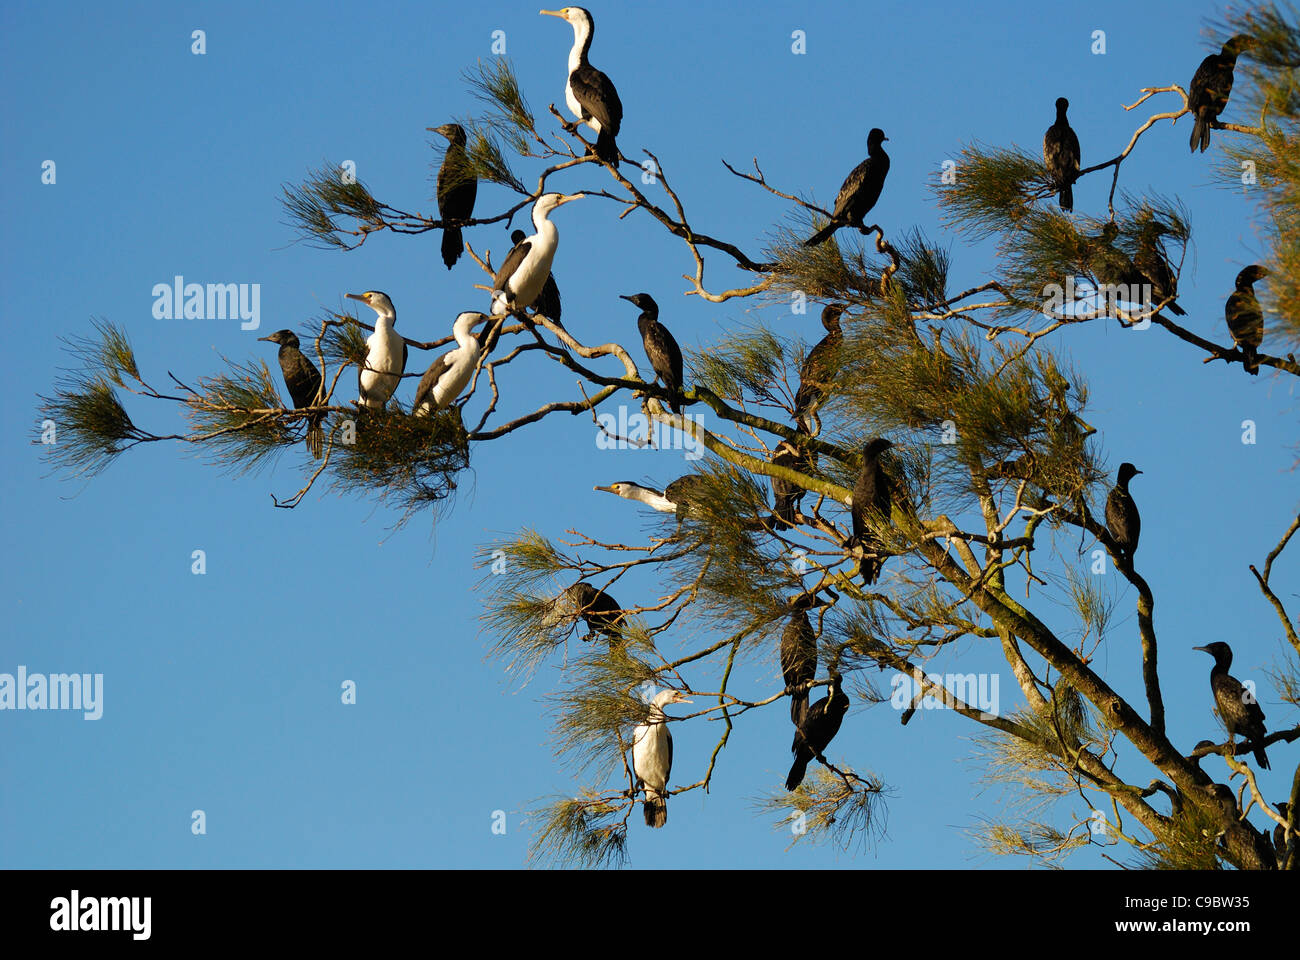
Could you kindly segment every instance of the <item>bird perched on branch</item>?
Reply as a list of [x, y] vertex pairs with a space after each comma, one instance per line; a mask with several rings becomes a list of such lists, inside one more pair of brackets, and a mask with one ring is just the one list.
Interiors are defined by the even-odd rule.
[[[562, 328], [561, 318], [562, 308], [559, 290], [552, 272], [548, 274], [542, 290], [533, 303], [534, 310]], [[527, 239], [526, 235], [522, 230], [516, 229], [511, 234], [512, 244], [517, 245]]]
[[844, 304], [832, 303], [822, 308], [821, 321], [827, 335], [811, 348], [805, 359], [800, 372], [800, 384], [796, 393], [794, 407], [795, 418], [805, 431], [811, 435], [812, 431], [809, 419], [825, 400], [832, 387], [839, 365], [839, 355], [843, 340], [840, 318], [845, 309]]
[[491, 314], [497, 316], [506, 314], [512, 309], [521, 310], [532, 305], [541, 293], [550, 274], [559, 238], [558, 229], [548, 218], [552, 211], [571, 201], [582, 198], [585, 194], [564, 195], [557, 193], [547, 193], [538, 198], [532, 209], [532, 219], [536, 232], [515, 244], [494, 277]]
[[880, 128], [873, 128], [868, 135], [868, 157], [853, 170], [842, 184], [829, 223], [804, 242], [804, 246], [815, 246], [825, 241], [839, 228], [845, 226], [856, 227], [862, 234], [867, 232], [862, 218], [873, 208], [880, 196], [890, 165], [890, 158], [880, 145], [888, 139]]
[[1056, 120], [1045, 133], [1043, 143], [1044, 163], [1053, 184], [1059, 189], [1058, 200], [1061, 210], [1073, 211], [1072, 186], [1076, 181], [1080, 165], [1080, 148], [1078, 138], [1067, 120], [1068, 99], [1061, 97], [1056, 100]]
[[796, 598], [790, 606], [792, 611], [783, 632], [780, 648], [780, 658], [786, 689], [791, 698], [791, 719], [797, 729], [803, 725], [809, 709], [807, 685], [815, 678], [817, 662], [817, 641], [807, 611], [815, 602], [815, 595], [805, 593]]
[[[466, 220], [472, 217], [477, 191], [477, 181], [465, 149], [467, 141], [465, 130], [459, 124], [449, 123], [429, 130], [447, 138], [449, 142], [440, 167], [437, 179], [437, 198], [440, 220]], [[465, 250], [460, 226], [444, 226], [441, 249], [444, 262], [449, 270]]]
[[1265, 716], [1255, 696], [1238, 680], [1228, 673], [1232, 663], [1233, 654], [1229, 645], [1221, 640], [1206, 645], [1193, 648], [1208, 653], [1214, 657], [1215, 665], [1211, 671], [1211, 686], [1217, 709], [1231, 737], [1241, 736], [1252, 743], [1254, 756], [1261, 769], [1270, 769], [1262, 741], [1267, 733], [1264, 723]]
[[[879, 460], [881, 454], [894, 445], [885, 438], [875, 438], [864, 446], [860, 473], [852, 494], [851, 514], [854, 544], [869, 552], [882, 546], [879, 540], [872, 532], [866, 519], [873, 514], [889, 522], [891, 499], [891, 483]], [[860, 562], [859, 573], [867, 585], [876, 583], [883, 565], [883, 559], [864, 556]]]
[[1105, 510], [1107, 526], [1125, 562], [1131, 567], [1138, 543], [1140, 532], [1140, 514], [1128, 488], [1129, 483], [1133, 476], [1142, 473], [1131, 463], [1126, 462], [1121, 464], [1117, 474], [1118, 482], [1108, 495]]
[[633, 769], [638, 785], [645, 790], [644, 817], [646, 825], [653, 828], [664, 827], [667, 817], [667, 786], [672, 764], [673, 747], [664, 707], [677, 703], [692, 703], [679, 691], [668, 689], [658, 692], [651, 702], [647, 722], [635, 726], [632, 743]]
[[[774, 476], [770, 478], [773, 495], [773, 513], [779, 522], [777, 526], [795, 526], [799, 505], [807, 490], [799, 485]], [[812, 472], [815, 462], [815, 454], [796, 446], [787, 440], [782, 440], [774, 450], [770, 459], [773, 464], [804, 473]]]
[[791, 749], [796, 756], [786, 781], [786, 790], [793, 791], [799, 787], [805, 776], [808, 763], [817, 756], [823, 753], [840, 728], [843, 719], [849, 707], [849, 699], [842, 689], [841, 676], [833, 671], [828, 695], [808, 708], [803, 724], [796, 727]]
[[[1169, 227], [1149, 216], [1140, 229], [1136, 254], [1133, 263], [1137, 270], [1150, 285], [1153, 303], [1161, 302], [1177, 294], [1177, 281], [1164, 252], [1160, 238], [1169, 232]], [[1171, 313], [1182, 317], [1187, 312], [1174, 301], [1166, 305]]]
[[407, 362], [407, 345], [403, 337], [395, 332], [396, 313], [391, 300], [387, 294], [377, 291], [367, 291], [361, 294], [346, 294], [348, 298], [359, 300], [372, 308], [377, 314], [374, 333], [367, 339], [367, 358], [358, 372], [359, 404], [368, 409], [382, 409], [398, 387]]
[[1247, 35], [1237, 35], [1223, 45], [1220, 52], [1206, 57], [1196, 70], [1189, 89], [1188, 98], [1188, 109], [1195, 119], [1190, 139], [1190, 148], [1193, 153], [1199, 148], [1203, 153], [1209, 146], [1212, 125], [1226, 106], [1233, 85], [1235, 64], [1239, 54], [1254, 44], [1254, 39]]
[[[322, 382], [321, 374], [311, 360], [301, 352], [299, 339], [292, 330], [284, 329], [258, 339], [279, 344], [278, 358], [284, 380], [296, 410], [316, 405]], [[323, 431], [321, 427], [321, 413], [308, 416], [307, 425], [306, 444], [314, 457], [320, 459], [323, 453]]]
[[619, 164], [619, 152], [616, 141], [624, 111], [617, 92], [607, 75], [592, 66], [587, 58], [594, 33], [594, 21], [588, 10], [572, 5], [555, 11], [541, 10], [539, 15], [550, 15], [566, 20], [574, 29], [574, 43], [568, 58], [568, 75], [565, 92], [566, 105], [578, 121], [590, 127], [597, 135], [594, 151], [597, 157], [605, 163], [615, 166]]
[[1233, 340], [1243, 354], [1243, 366], [1250, 375], [1258, 375], [1259, 367], [1257, 348], [1261, 345], [1263, 336], [1263, 315], [1253, 288], [1255, 282], [1269, 275], [1269, 271], [1260, 265], [1251, 265], [1240, 271], [1236, 278], [1235, 289], [1225, 304], [1225, 318]]
[[633, 295], [621, 295], [620, 298], [631, 302], [642, 310], [637, 322], [646, 354], [658, 379], [662, 380], [669, 393], [668, 405], [674, 413], [682, 413], [678, 398], [683, 384], [683, 360], [680, 348], [672, 335], [658, 319], [659, 308], [655, 300], [646, 292]]
[[476, 312], [464, 312], [459, 314], [452, 330], [458, 346], [436, 358], [419, 381], [412, 406], [412, 414], [416, 416], [428, 416], [448, 406], [459, 397], [469, 383], [480, 359], [480, 342], [473, 334], [473, 328], [489, 319], [486, 315]]
[[620, 639], [619, 631], [623, 621], [623, 611], [617, 601], [602, 590], [598, 590], [586, 581], [579, 580], [564, 590], [551, 601], [548, 612], [542, 619], [543, 626], [552, 627], [564, 621], [574, 625], [579, 618], [585, 622], [590, 632], [583, 640], [590, 640], [597, 632], [605, 634], [611, 641]]

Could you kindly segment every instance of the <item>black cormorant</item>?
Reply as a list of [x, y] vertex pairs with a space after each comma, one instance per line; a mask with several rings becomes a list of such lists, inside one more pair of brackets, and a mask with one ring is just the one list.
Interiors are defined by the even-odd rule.
[[1190, 139], [1191, 152], [1196, 152], [1198, 146], [1203, 153], [1209, 145], [1211, 127], [1227, 104], [1233, 84], [1235, 64], [1239, 54], [1255, 42], [1248, 35], [1237, 35], [1223, 45], [1220, 53], [1207, 56], [1198, 67], [1192, 80], [1188, 96], [1188, 108], [1195, 119]]
[[602, 590], [598, 590], [586, 581], [578, 581], [562, 592], [556, 601], [556, 609], [561, 614], [575, 620], [580, 618], [585, 622], [590, 632], [583, 640], [590, 640], [597, 632], [606, 635], [611, 641], [620, 639], [619, 632], [623, 623], [623, 610], [615, 599]]
[[[447, 138], [449, 143], [437, 176], [437, 198], [440, 220], [466, 220], [472, 217], [477, 190], [477, 180], [474, 176], [465, 149], [467, 140], [465, 130], [459, 124], [449, 123], [430, 130]], [[444, 226], [441, 248], [444, 262], [450, 270], [465, 250], [460, 226]]]
[[1243, 354], [1243, 366], [1250, 375], [1258, 375], [1259, 369], [1257, 349], [1262, 342], [1264, 329], [1262, 312], [1253, 288], [1253, 284], [1270, 273], [1267, 269], [1259, 265], [1250, 265], [1238, 273], [1234, 292], [1230, 295], [1225, 305], [1225, 318], [1232, 338]]
[[[1177, 294], [1177, 282], [1163, 250], [1160, 237], [1169, 232], [1168, 227], [1153, 218], [1148, 218], [1140, 229], [1134, 265], [1137, 270], [1151, 287], [1152, 303], [1158, 303]], [[1187, 312], [1174, 301], [1167, 304], [1168, 311], [1181, 317]]]
[[1253, 743], [1253, 752], [1257, 763], [1261, 769], [1270, 769], [1262, 741], [1267, 732], [1264, 723], [1265, 716], [1256, 698], [1235, 678], [1228, 673], [1233, 657], [1231, 647], [1221, 640], [1206, 645], [1193, 648], [1209, 653], [1214, 657], [1215, 665], [1211, 671], [1211, 687], [1219, 714], [1231, 737], [1240, 736]]
[[829, 695], [815, 703], [808, 709], [802, 726], [796, 728], [791, 750], [796, 756], [786, 781], [787, 790], [792, 791], [798, 788], [804, 779], [808, 763], [816, 756], [823, 753], [840, 728], [843, 718], [849, 707], [849, 699], [842, 689], [841, 676], [837, 673], [832, 673]]
[[[534, 310], [562, 328], [561, 318], [562, 308], [560, 294], [552, 272], [548, 274], [542, 290], [533, 303]], [[517, 246], [527, 238], [523, 230], [515, 229], [511, 235], [512, 244]]]
[[1053, 184], [1059, 188], [1058, 200], [1061, 210], [1072, 211], [1073, 207], [1072, 187], [1076, 180], [1080, 166], [1080, 145], [1076, 134], [1071, 127], [1067, 118], [1069, 103], [1065, 97], [1056, 99], [1056, 121], [1045, 133], [1043, 143], [1044, 163]]
[[1120, 465], [1117, 476], [1118, 482], [1108, 495], [1105, 510], [1107, 527], [1125, 562], [1131, 567], [1140, 536], [1140, 514], [1128, 488], [1129, 483], [1133, 476], [1142, 473], [1131, 463], [1125, 462]]
[[476, 312], [463, 312], [456, 319], [453, 331], [458, 346], [436, 358], [419, 381], [412, 405], [412, 414], [419, 416], [430, 415], [448, 406], [459, 397], [469, 383], [480, 358], [480, 343], [473, 333], [473, 328], [489, 319], [486, 315]]
[[368, 352], [365, 363], [358, 371], [359, 404], [369, 409], [382, 409], [400, 384], [407, 360], [407, 345], [403, 337], [395, 332], [395, 308], [387, 294], [377, 291], [367, 291], [362, 294], [346, 294], [348, 298], [356, 299], [369, 305], [377, 314], [374, 333], [367, 339]]
[[639, 785], [644, 787], [646, 798], [644, 802], [644, 817], [647, 827], [658, 828], [666, 824], [667, 785], [671, 770], [673, 751], [672, 739], [664, 710], [667, 705], [678, 703], [692, 703], [679, 691], [667, 689], [658, 693], [651, 702], [647, 721], [634, 727], [632, 746], [633, 771]]
[[[1274, 826], [1273, 837], [1273, 842], [1279, 865], [1283, 865], [1286, 858], [1286, 829], [1278, 823]], [[1278, 814], [1285, 820], [1289, 820], [1289, 812], [1290, 806], [1288, 801], [1279, 801], [1275, 805]]]
[[[793, 527], [796, 523], [796, 516], [800, 502], [807, 492], [806, 488], [776, 477], [770, 477], [774, 501], [773, 514], [783, 525]], [[770, 459], [773, 464], [791, 469], [803, 473], [810, 473], [815, 463], [815, 455], [793, 444], [787, 440], [782, 440], [774, 450]]]
[[873, 208], [881, 193], [891, 160], [880, 144], [888, 139], [880, 128], [873, 128], [868, 135], [868, 157], [851, 172], [842, 185], [836, 200], [831, 221], [806, 241], [804, 246], [814, 246], [825, 241], [840, 227], [851, 226], [866, 234], [866, 227], [862, 219]]
[[[311, 360], [301, 352], [299, 339], [292, 330], [284, 329], [258, 339], [279, 344], [278, 358], [284, 380], [295, 408], [300, 409], [316, 405], [322, 382], [321, 374]], [[320, 424], [320, 414], [309, 416], [307, 423], [306, 443], [314, 458], [321, 459], [323, 451], [323, 431]]]
[[532, 205], [532, 220], [537, 232], [514, 245], [493, 279], [492, 316], [506, 315], [511, 308], [521, 310], [533, 304], [544, 288], [558, 244], [558, 228], [548, 219], [551, 212], [563, 204], [582, 198], [584, 194], [565, 195], [547, 192]]
[[823, 307], [821, 322], [827, 335], [811, 348], [805, 359], [800, 372], [800, 384], [795, 397], [795, 416], [806, 432], [812, 433], [808, 419], [824, 401], [832, 386], [839, 365], [838, 360], [843, 340], [840, 318], [845, 308], [843, 304], [833, 303]]
[[637, 322], [645, 352], [658, 379], [662, 380], [669, 393], [668, 405], [674, 413], [682, 413], [678, 397], [683, 385], [683, 360], [680, 348], [671, 333], [658, 320], [659, 309], [655, 300], [647, 292], [633, 295], [621, 295], [621, 299], [631, 302], [642, 310]]
[[807, 612], [814, 602], [814, 594], [802, 594], [792, 604], [792, 611], [783, 632], [780, 648], [780, 659], [787, 692], [791, 697], [790, 713], [792, 721], [797, 728], [803, 725], [808, 712], [808, 690], [806, 686], [815, 678], [817, 662], [817, 640]]
[[[892, 442], [883, 438], [875, 438], [864, 446], [860, 473], [853, 491], [851, 510], [853, 542], [867, 553], [880, 546], [880, 541], [872, 532], [865, 519], [873, 512], [881, 516], [888, 522], [891, 502], [891, 483], [878, 458], [887, 449], [893, 446]], [[864, 556], [860, 562], [859, 572], [867, 585], [876, 583], [883, 565], [883, 559]]]
[[617, 166], [619, 161], [619, 151], [615, 139], [620, 130], [623, 110], [617, 91], [607, 75], [590, 64], [588, 57], [594, 31], [594, 23], [591, 14], [584, 8], [573, 6], [554, 11], [541, 10], [539, 14], [559, 17], [566, 20], [573, 27], [575, 39], [568, 60], [568, 76], [565, 93], [566, 103], [579, 122], [587, 124], [597, 135], [594, 152], [603, 162]]

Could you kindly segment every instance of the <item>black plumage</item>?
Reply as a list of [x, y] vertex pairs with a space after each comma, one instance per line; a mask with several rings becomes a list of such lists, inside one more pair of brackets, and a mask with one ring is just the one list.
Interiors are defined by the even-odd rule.
[[[317, 404], [322, 382], [321, 374], [309, 358], [301, 352], [299, 339], [293, 331], [285, 329], [258, 339], [279, 344], [278, 358], [285, 384], [296, 409], [308, 408]], [[321, 459], [323, 452], [323, 431], [321, 425], [322, 414], [312, 414], [307, 421], [306, 443], [314, 458]]]
[[829, 695], [813, 704], [807, 711], [803, 724], [796, 729], [791, 749], [796, 756], [786, 781], [786, 790], [793, 791], [799, 787], [805, 776], [808, 763], [815, 757], [823, 753], [840, 728], [843, 719], [849, 707], [849, 699], [842, 689], [841, 676], [837, 673], [832, 673]]
[[[1146, 282], [1150, 284], [1153, 305], [1177, 294], [1177, 281], [1168, 261], [1160, 238], [1169, 232], [1168, 227], [1153, 218], [1148, 218], [1143, 224], [1139, 232], [1136, 254], [1133, 261], [1135, 267]], [[1183, 316], [1187, 312], [1172, 300], [1166, 307], [1173, 314]]]
[[814, 601], [814, 594], [802, 594], [792, 603], [792, 611], [783, 632], [780, 648], [780, 658], [786, 689], [791, 698], [790, 713], [792, 721], [797, 728], [803, 725], [808, 712], [808, 691], [806, 687], [815, 678], [817, 662], [817, 640], [807, 612]]
[[643, 310], [637, 321], [646, 354], [658, 379], [662, 380], [669, 393], [668, 405], [674, 413], [682, 413], [678, 396], [681, 392], [683, 379], [683, 360], [680, 348], [671, 333], [658, 321], [659, 307], [647, 292], [633, 295], [621, 295], [622, 299], [627, 300]]
[[[883, 517], [888, 523], [891, 501], [891, 483], [880, 462], [880, 455], [892, 446], [891, 440], [877, 437], [864, 446], [860, 472], [853, 491], [851, 510], [853, 543], [868, 553], [881, 547], [879, 539], [872, 532], [866, 519], [873, 514]], [[864, 556], [860, 562], [859, 573], [867, 585], [876, 583], [883, 565], [883, 559]]]
[[[466, 133], [459, 124], [450, 123], [431, 129], [447, 138], [449, 142], [440, 167], [437, 179], [437, 198], [440, 220], [466, 220], [472, 217], [477, 191], [477, 179], [474, 175], [465, 148], [467, 142]], [[465, 250], [460, 226], [444, 226], [441, 249], [444, 262], [449, 270]]]
[[583, 620], [591, 632], [583, 640], [589, 640], [597, 633], [602, 633], [612, 641], [621, 639], [620, 632], [623, 621], [623, 611], [617, 601], [602, 590], [598, 590], [586, 581], [580, 581], [568, 587], [562, 596], [562, 602], [568, 606], [570, 615]]
[[[562, 306], [559, 291], [552, 272], [548, 274], [542, 291], [533, 303], [534, 310], [562, 328], [561, 318]], [[511, 233], [512, 244], [518, 247], [527, 237], [524, 231], [517, 229]]]
[[796, 393], [794, 407], [795, 417], [806, 432], [813, 432], [808, 419], [824, 401], [832, 388], [839, 365], [839, 355], [843, 340], [840, 318], [845, 308], [843, 304], [833, 303], [823, 307], [821, 321], [827, 335], [811, 348], [805, 359], [800, 372], [800, 384]]
[[1244, 686], [1241, 682], [1228, 673], [1232, 663], [1233, 655], [1229, 645], [1221, 640], [1194, 648], [1208, 653], [1214, 657], [1215, 664], [1211, 671], [1211, 686], [1217, 709], [1231, 737], [1240, 736], [1251, 742], [1255, 759], [1261, 769], [1270, 769], [1262, 741], [1267, 733], [1264, 722], [1265, 716], [1257, 700]]
[[[774, 501], [773, 513], [782, 525], [792, 527], [796, 525], [796, 515], [801, 501], [807, 491], [804, 487], [777, 477], [771, 477], [771, 483]], [[810, 473], [815, 463], [815, 455], [783, 439], [773, 452], [770, 459], [773, 464], [803, 473]]]
[[1240, 271], [1236, 278], [1235, 289], [1225, 304], [1225, 318], [1232, 338], [1243, 354], [1243, 366], [1250, 375], [1258, 375], [1259, 367], [1257, 348], [1261, 345], [1264, 329], [1262, 312], [1253, 288], [1255, 282], [1268, 275], [1269, 271], [1260, 265], [1251, 265]]
[[1252, 38], [1244, 35], [1237, 35], [1224, 44], [1220, 52], [1206, 57], [1196, 70], [1189, 89], [1188, 98], [1188, 107], [1194, 119], [1190, 142], [1190, 150], [1195, 153], [1198, 147], [1203, 152], [1208, 148], [1212, 124], [1217, 121], [1219, 115], [1226, 107], [1233, 84], [1236, 61], [1240, 53], [1253, 44]]
[[806, 241], [804, 246], [815, 246], [825, 241], [840, 227], [853, 226], [863, 233], [867, 232], [863, 219], [871, 210], [879, 199], [890, 165], [890, 158], [880, 145], [888, 139], [880, 128], [873, 128], [868, 135], [868, 157], [853, 170], [843, 183], [837, 197], [830, 222]]
[[1045, 133], [1043, 143], [1044, 164], [1053, 183], [1058, 189], [1058, 202], [1062, 210], [1069, 211], [1073, 209], [1072, 186], [1076, 181], [1080, 165], [1080, 147], [1078, 138], [1067, 120], [1068, 100], [1063, 97], [1056, 99], [1056, 120]]
[[664, 490], [664, 497], [675, 505], [676, 518], [679, 522], [686, 518], [691, 509], [693, 503], [699, 501], [703, 497], [705, 481], [699, 474], [687, 474], [669, 483]]
[[1138, 543], [1140, 532], [1140, 516], [1137, 506], [1130, 493], [1128, 485], [1133, 476], [1142, 472], [1131, 463], [1125, 462], [1119, 467], [1117, 484], [1110, 492], [1106, 500], [1105, 514], [1108, 529], [1119, 550], [1124, 561], [1131, 566]]
[[[1273, 841], [1274, 846], [1280, 866], [1284, 865], [1286, 858], [1286, 829], [1280, 824], [1274, 826]], [[1278, 814], [1284, 819], [1289, 820], [1289, 813], [1290, 805], [1288, 801], [1279, 801], [1275, 805]]]

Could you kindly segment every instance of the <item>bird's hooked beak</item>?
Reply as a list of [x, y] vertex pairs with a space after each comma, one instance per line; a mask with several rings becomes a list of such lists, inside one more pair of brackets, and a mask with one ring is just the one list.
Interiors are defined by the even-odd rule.
[[1192, 648], [1192, 649], [1209, 653], [1213, 652], [1206, 646], [1196, 646]]
[[693, 701], [685, 696], [679, 692], [677, 692], [674, 698], [673, 703], [693, 703]]
[[617, 490], [612, 486], [594, 486], [592, 490], [596, 491], [608, 492], [612, 493], [617, 494]]
[[584, 192], [571, 195], [563, 195], [556, 203], [556, 208], [571, 201], [581, 199], [585, 197]]
[[264, 341], [277, 342], [274, 334], [259, 338], [256, 339], [259, 341]]
[[546, 10], [544, 9], [539, 11], [539, 15], [548, 15], [567, 19], [563, 10]]
[[367, 296], [363, 294], [347, 293], [345, 297], [363, 302], [368, 302]]
[[619, 295], [619, 298], [626, 300], [636, 305], [635, 295]]

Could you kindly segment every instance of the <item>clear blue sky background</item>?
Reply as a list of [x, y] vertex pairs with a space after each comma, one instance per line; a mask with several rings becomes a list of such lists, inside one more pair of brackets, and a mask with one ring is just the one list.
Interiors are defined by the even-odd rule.
[[[37, 397], [68, 362], [58, 338], [86, 334], [97, 315], [126, 326], [148, 379], [193, 378], [218, 370], [221, 357], [275, 359], [254, 337], [301, 323], [351, 290], [386, 289], [407, 336], [444, 336], [457, 312], [487, 306], [472, 261], [444, 269], [435, 237], [378, 236], [351, 255], [295, 245], [278, 204], [280, 185], [325, 162], [355, 161], [360, 178], [392, 205], [432, 212], [430, 127], [474, 109], [458, 74], [489, 53], [498, 28], [536, 113], [562, 100], [570, 27], [538, 13], [531, 4], [4, 4], [0, 44], [3, 85], [3, 276], [13, 348], [0, 415], [5, 450], [0, 671], [104, 673], [104, 718], [92, 723], [73, 713], [0, 713], [0, 865], [11, 867], [520, 867], [529, 835], [520, 813], [540, 797], [577, 788], [552, 757], [543, 696], [557, 687], [558, 663], [521, 688], [485, 656], [475, 546], [528, 524], [553, 537], [574, 526], [606, 540], [634, 537], [646, 519], [636, 507], [590, 489], [626, 476], [665, 482], [684, 472], [679, 453], [597, 451], [591, 422], [566, 417], [473, 450], [473, 467], [452, 512], [432, 530], [428, 516], [391, 535], [395, 515], [365, 499], [314, 493], [294, 512], [271, 507], [301, 484], [298, 451], [260, 475], [231, 479], [172, 445], [136, 450], [89, 484], [52, 479], [31, 440]], [[829, 204], [873, 125], [886, 129], [894, 167], [875, 215], [894, 232], [916, 225], [942, 238], [927, 180], [971, 139], [1038, 150], [1058, 95], [1068, 95], [1086, 164], [1115, 155], [1141, 119], [1120, 109], [1145, 85], [1186, 84], [1207, 49], [1201, 32], [1213, 3], [1099, 3], [1078, 8], [997, 1], [987, 4], [600, 4], [592, 60], [614, 78], [625, 106], [623, 153], [656, 150], [699, 227], [756, 251], [788, 205], [728, 176], [718, 161], [760, 159], [771, 181]], [[1280, 626], [1250, 577], [1296, 510], [1294, 381], [1247, 377], [1156, 330], [1129, 333], [1098, 322], [1057, 341], [1088, 376], [1110, 466], [1132, 459], [1145, 471], [1133, 487], [1143, 513], [1142, 570], [1153, 586], [1171, 732], [1182, 747], [1219, 733], [1210, 712], [1207, 657], [1190, 647], [1223, 638], [1237, 649], [1236, 675], [1259, 681], [1271, 726], [1294, 721], [1262, 674], [1282, 652]], [[979, 853], [965, 831], [1006, 807], [1005, 795], [980, 787], [969, 722], [928, 710], [903, 729], [887, 705], [851, 713], [831, 753], [883, 777], [892, 787], [886, 839], [861, 858], [800, 844], [753, 813], [752, 798], [779, 788], [789, 764], [788, 713], [783, 704], [745, 716], [720, 759], [712, 791], [673, 798], [668, 829], [649, 832], [634, 818], [629, 847], [637, 867], [954, 867], [1004, 865]], [[688, 252], [642, 216], [617, 223], [614, 204], [591, 198], [557, 213], [566, 324], [586, 340], [635, 339], [635, 311], [615, 295], [648, 289], [684, 346], [709, 345], [751, 314], [682, 297]], [[1189, 156], [1186, 121], [1150, 132], [1123, 170], [1123, 187], [1182, 196], [1197, 228], [1180, 295], [1192, 330], [1224, 341], [1222, 306], [1237, 271], [1261, 252], [1250, 194], [1212, 183], [1213, 154]], [[191, 281], [261, 283], [262, 330], [243, 332], [236, 321], [155, 321], [150, 289], [179, 273]], [[1118, 587], [1119, 616], [1096, 663], [1123, 693], [1141, 696], [1133, 592]], [[572, 378], [533, 366], [504, 377], [505, 408], [522, 413], [544, 396], [572, 396]], [[699, 778], [717, 725], [678, 725], [674, 782]], [[953, 289], [982, 281], [991, 258], [954, 243]], [[776, 690], [776, 656], [745, 664], [735, 683], [756, 696]], [[1285, 794], [1297, 748], [1278, 745], [1262, 782], [1273, 800]], [[1109, 181], [1103, 173], [1076, 187], [1078, 210], [1101, 214]], [[818, 338], [815, 314], [765, 313], [781, 331]], [[1294, 548], [1274, 573], [1294, 610], [1299, 556]], [[508, 232], [497, 225], [471, 230], [470, 242], [502, 255]], [[998, 670], [995, 652], [966, 643], [961, 670]], [[176, 422], [162, 405], [132, 405], [140, 423], [165, 431]], [[557, 180], [565, 190], [605, 184], [586, 170]], [[479, 210], [503, 209], [506, 192], [482, 187]], [[717, 260], [708, 275], [715, 288], [738, 276]], [[207, 836], [191, 835], [191, 810], [207, 812]], [[206, 30], [207, 55], [191, 55], [191, 30]], [[358, 704], [340, 705], [340, 683], [357, 682]], [[1010, 676], [1002, 677], [1002, 712], [1017, 705]], [[1242, 420], [1258, 423], [1258, 444], [1239, 442]], [[192, 550], [206, 550], [207, 575], [191, 575]], [[790, 53], [794, 29], [807, 31], [807, 56]], [[1107, 31], [1106, 55], [1089, 52], [1095, 29]], [[507, 834], [490, 832], [495, 809], [508, 812]], [[57, 162], [57, 184], [40, 183], [45, 159]], [[1060, 812], [1088, 815], [1076, 799]]]

